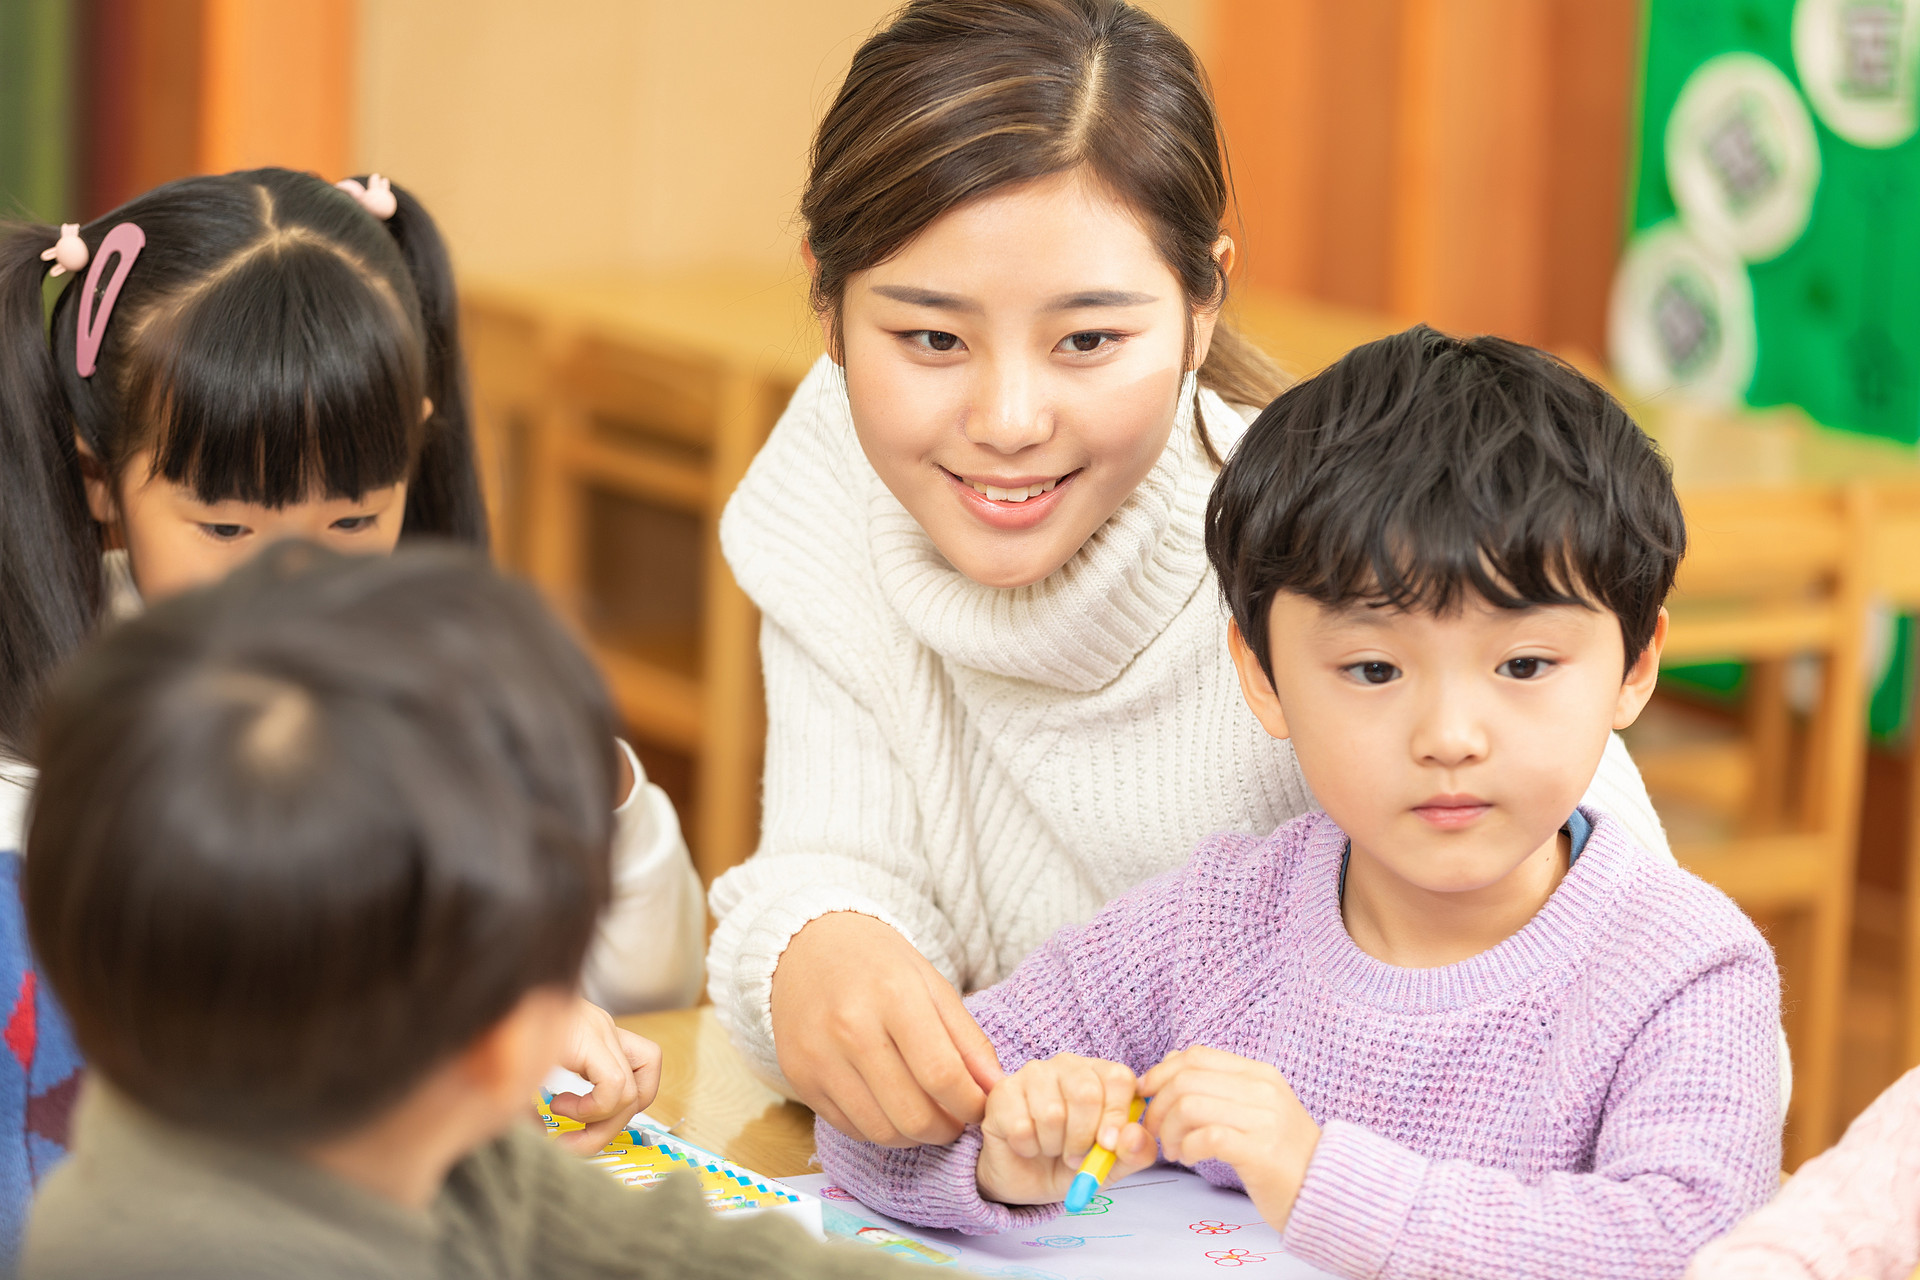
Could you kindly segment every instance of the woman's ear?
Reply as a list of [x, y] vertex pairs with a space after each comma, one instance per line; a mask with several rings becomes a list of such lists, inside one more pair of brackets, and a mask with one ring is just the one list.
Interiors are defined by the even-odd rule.
[[90, 513], [95, 521], [111, 530], [118, 526], [118, 503], [112, 487], [112, 481], [103, 464], [84, 439], [76, 433], [74, 440]]
[[421, 421], [424, 423], [432, 417], [434, 407], [433, 402], [430, 397], [423, 397], [423, 407], [421, 417]]
[[1230, 621], [1228, 638], [1229, 648], [1245, 701], [1261, 725], [1272, 737], [1283, 740], [1290, 737], [1285, 715], [1273, 685], [1262, 664], [1242, 635], [1236, 621]]
[[[1192, 368], [1197, 370], [1204, 364], [1220, 314], [1220, 305], [1206, 305], [1195, 312]], [[1230, 236], [1224, 233], [1215, 241], [1211, 252], [1219, 267], [1219, 277], [1223, 297], [1226, 283], [1232, 269], [1236, 252], [1235, 244]]]
[[1635, 721], [1650, 699], [1657, 682], [1660, 658], [1669, 629], [1669, 613], [1663, 606], [1658, 612], [1653, 633], [1648, 644], [1628, 670], [1619, 694], [1613, 724], [1615, 730], [1627, 728]]

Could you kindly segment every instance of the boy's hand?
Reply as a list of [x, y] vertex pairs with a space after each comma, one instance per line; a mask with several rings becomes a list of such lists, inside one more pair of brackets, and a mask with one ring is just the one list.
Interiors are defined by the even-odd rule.
[[1153, 1098], [1142, 1123], [1159, 1141], [1164, 1158], [1189, 1165], [1208, 1159], [1222, 1160], [1236, 1171], [1263, 1219], [1278, 1231], [1284, 1231], [1321, 1132], [1280, 1072], [1270, 1066], [1202, 1045], [1171, 1053], [1142, 1077], [1141, 1092]]
[[1138, 1091], [1136, 1078], [1128, 1068], [1116, 1063], [1065, 1053], [1030, 1063], [1000, 1081], [988, 1095], [976, 1181], [983, 1198], [1007, 1204], [1047, 1204], [1063, 1200], [1083, 1159], [1096, 1142], [1114, 1149], [1118, 1158], [1109, 1181], [1124, 1177], [1155, 1162], [1155, 1145], [1141, 1124], [1127, 1122], [1127, 1113]]
[[583, 1154], [598, 1151], [654, 1100], [659, 1087], [662, 1055], [658, 1044], [616, 1026], [610, 1014], [581, 998], [576, 1005], [568, 1046], [560, 1065], [586, 1078], [594, 1086], [591, 1095], [572, 1093], [556, 1094], [549, 1105], [555, 1114], [579, 1121], [588, 1127], [561, 1136], [561, 1141]]

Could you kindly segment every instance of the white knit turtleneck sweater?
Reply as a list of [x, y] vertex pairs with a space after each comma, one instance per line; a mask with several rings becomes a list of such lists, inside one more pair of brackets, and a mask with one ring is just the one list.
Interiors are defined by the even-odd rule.
[[[840, 371], [823, 357], [801, 386], [724, 512], [721, 544], [739, 583], [764, 612], [761, 641], [769, 715], [761, 847], [713, 885], [709, 989], [721, 1019], [759, 1073], [781, 1083], [769, 1022], [772, 973], [792, 934], [825, 912], [856, 910], [888, 922], [964, 992], [994, 983], [1059, 927], [1086, 920], [1111, 897], [1181, 862], [1203, 836], [1221, 829], [1263, 834], [1315, 805], [1288, 744], [1268, 738], [1243, 702], [1226, 644], [1227, 616], [1202, 546], [1203, 509], [1215, 474], [1184, 411], [1167, 448], [1139, 489], [1064, 567], [1036, 585], [1009, 590], [982, 586], [951, 567], [879, 478], [858, 446]], [[1614, 814], [1645, 847], [1666, 854], [1666, 838], [1634, 766], [1615, 737], [1586, 802]], [[1223, 451], [1245, 430], [1243, 420], [1211, 391], [1200, 395], [1209, 434]]]

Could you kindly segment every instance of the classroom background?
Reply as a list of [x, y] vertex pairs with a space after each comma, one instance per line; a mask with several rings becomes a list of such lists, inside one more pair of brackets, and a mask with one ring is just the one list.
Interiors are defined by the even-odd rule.
[[[1613, 385], [1672, 456], [1692, 531], [1660, 699], [1629, 739], [1683, 861], [1732, 893], [1766, 928], [1783, 958], [1796, 1072], [1788, 1163], [1818, 1150], [1920, 1052], [1920, 891], [1910, 614], [1920, 605], [1920, 148], [1915, 138], [1920, 6], [1911, 0], [1147, 0], [1209, 66], [1230, 143], [1241, 250], [1231, 310], [1240, 325], [1297, 374], [1414, 320], [1544, 345]], [[0, 203], [47, 222], [93, 218], [156, 182], [272, 163], [337, 177], [377, 170], [412, 188], [442, 222], [455, 254], [498, 558], [536, 581], [591, 640], [650, 773], [674, 798], [707, 881], [753, 850], [762, 721], [753, 611], [717, 555], [714, 519], [818, 347], [793, 221], [811, 129], [859, 40], [894, 7], [886, 0], [0, 0]]]

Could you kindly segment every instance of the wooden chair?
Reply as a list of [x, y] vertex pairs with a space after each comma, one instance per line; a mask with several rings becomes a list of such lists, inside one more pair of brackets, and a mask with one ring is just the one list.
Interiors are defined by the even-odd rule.
[[1719, 886], [1749, 911], [1771, 924], [1780, 956], [1796, 1078], [1789, 1114], [1788, 1167], [1825, 1148], [1831, 1140], [1839, 1038], [1845, 995], [1858, 808], [1865, 742], [1863, 672], [1868, 497], [1862, 490], [1780, 488], [1684, 493], [1690, 547], [1676, 587], [1665, 664], [1731, 660], [1747, 665], [1740, 707], [1726, 714], [1689, 715], [1683, 702], [1664, 695], [1629, 740], [1682, 864]]
[[[1873, 484], [1873, 592], [1899, 613], [1920, 613], [1920, 480], [1909, 479]], [[1909, 713], [1908, 738], [1906, 885], [1904, 941], [1902, 1068], [1920, 1065], [1920, 802], [1920, 714], [1920, 680], [1915, 681]]]
[[[696, 866], [707, 882], [751, 853], [758, 836], [758, 786], [765, 722], [757, 648], [758, 613], [732, 579], [717, 545], [718, 515], [794, 388], [794, 381], [693, 347], [600, 328], [558, 310], [543, 312], [519, 297], [470, 291], [464, 314], [480, 442], [502, 562], [526, 573], [588, 638], [625, 722], [638, 737], [693, 758], [695, 810], [686, 816]], [[637, 569], [662, 589], [621, 592], [607, 586]]]

